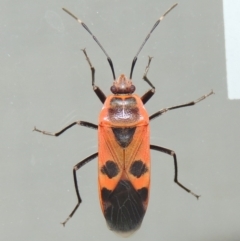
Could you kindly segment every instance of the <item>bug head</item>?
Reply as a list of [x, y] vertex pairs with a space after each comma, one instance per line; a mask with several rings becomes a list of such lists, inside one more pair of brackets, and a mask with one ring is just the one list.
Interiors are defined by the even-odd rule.
[[121, 74], [113, 83], [113, 84], [110, 89], [113, 94], [132, 94], [135, 90], [135, 86], [133, 85], [131, 80], [127, 78], [124, 74]]

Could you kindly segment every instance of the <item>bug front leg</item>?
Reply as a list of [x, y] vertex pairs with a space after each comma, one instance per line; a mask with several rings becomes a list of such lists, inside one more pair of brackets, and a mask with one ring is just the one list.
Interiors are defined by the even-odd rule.
[[148, 64], [145, 69], [144, 75], [143, 76], [143, 80], [144, 80], [153, 88], [151, 89], [144, 94], [141, 98], [141, 99], [144, 105], [154, 94], [155, 92], [155, 87], [150, 81], [147, 76], [147, 74], [149, 70], [151, 61], [153, 57], [150, 57], [149, 55], [149, 59]]
[[187, 188], [178, 181], [178, 171], [177, 158], [175, 152], [169, 149], [159, 146], [154, 145], [150, 145], [150, 149], [162, 152], [170, 155], [173, 156], [174, 160], [174, 170], [175, 168], [174, 182], [186, 191], [193, 195], [194, 196], [198, 199], [201, 196], [194, 193], [189, 189]]
[[211, 90], [211, 92], [205, 95], [204, 95], [198, 99], [194, 101], [189, 102], [184, 104], [174, 106], [166, 108], [163, 109], [153, 114], [149, 117], [149, 120], [151, 120], [167, 112], [167, 111], [179, 108], [191, 106], [196, 104], [205, 99], [211, 95], [214, 94], [213, 90]]
[[56, 136], [56, 137], [60, 135], [67, 130], [73, 126], [77, 124], [78, 125], [84, 126], [90, 128], [94, 129], [98, 129], [98, 126], [92, 123], [84, 121], [76, 121], [65, 127], [61, 130], [55, 133], [51, 132], [45, 131], [40, 130], [35, 127], [34, 127], [33, 131], [36, 131], [46, 135], [55, 136]]
[[73, 174], [75, 189], [78, 201], [77, 204], [66, 220], [62, 223], [64, 227], [65, 225], [68, 221], [74, 214], [78, 208], [82, 201], [82, 199], [81, 199], [78, 187], [77, 178], [76, 174], [77, 170], [81, 168], [81, 167], [97, 157], [98, 155], [98, 153], [95, 153], [93, 154], [80, 162], [76, 165], [74, 166], [73, 170]]
[[96, 94], [102, 103], [104, 103], [106, 99], [106, 96], [105, 95], [99, 87], [95, 85], [95, 69], [91, 63], [86, 51], [86, 49], [84, 49], [82, 50], [90, 67], [92, 76], [92, 83], [93, 89]]

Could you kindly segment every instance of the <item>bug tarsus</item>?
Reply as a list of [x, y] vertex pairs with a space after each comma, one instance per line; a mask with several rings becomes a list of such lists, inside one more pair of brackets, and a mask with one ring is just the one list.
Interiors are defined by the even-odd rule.
[[199, 199], [201, 196], [202, 195], [196, 195], [195, 193], [191, 192], [189, 192], [197, 198], [198, 201]]
[[[209, 96], [216, 93], [212, 92], [214, 91], [212, 89], [211, 92], [207, 93], [209, 94], [204, 95], [195, 101], [191, 102], [194, 103], [191, 105], [193, 105], [205, 99]], [[189, 105], [191, 103], [190, 101]]]
[[49, 131], [44, 131], [40, 130], [35, 127], [34, 127], [33, 131], [39, 132], [45, 135], [53, 136], [57, 136], [61, 134], [60, 132], [66, 131], [64, 130], [56, 133], [48, 132]]
[[72, 217], [78, 208], [81, 203], [82, 202], [79, 202], [71, 213], [68, 217], [68, 218], [63, 222], [60, 223], [65, 227], [66, 223], [71, 219], [69, 218], [73, 218]]
[[[200, 195], [198, 195], [193, 192], [181, 184], [177, 179], [177, 177], [176, 177], [174, 178], [174, 182], [186, 191], [191, 194], [197, 198], [197, 201], [199, 199]], [[175, 162], [174, 160], [174, 164], [175, 166]], [[176, 158], [176, 154], [175, 157], [173, 158]], [[175, 172], [175, 177], [176, 175], [176, 174]], [[177, 159], [176, 160], [177, 162]]]
[[149, 56], [148, 55], [149, 58], [148, 65], [147, 65], [143, 76], [143, 80], [145, 80], [154, 90], [155, 88], [155, 87], [150, 81], [147, 76], [147, 74], [150, 68], [150, 64], [152, 59], [154, 58]]
[[87, 54], [86, 49], [86, 48], [80, 50], [84, 51], [83, 52], [90, 67], [92, 76], [92, 85], [94, 88], [95, 84], [95, 69], [91, 63], [91, 62]]
[[61, 223], [63, 226], [64, 228], [66, 224], [70, 218], [69, 216], [64, 222], [61, 222]]

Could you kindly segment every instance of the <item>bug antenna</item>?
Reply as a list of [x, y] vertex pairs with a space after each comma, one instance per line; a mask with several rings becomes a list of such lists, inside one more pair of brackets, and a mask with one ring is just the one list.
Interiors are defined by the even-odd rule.
[[132, 64], [130, 74], [130, 79], [132, 79], [132, 76], [135, 64], [136, 64], [137, 58], [140, 52], [149, 38], [151, 34], [155, 29], [158, 25], [169, 12], [178, 5], [177, 3], [175, 4], [164, 13], [156, 22], [149, 33], [148, 34], [147, 36], [140, 47], [132, 62]]
[[63, 8], [62, 9], [76, 20], [82, 25], [93, 38], [98, 45], [102, 50], [106, 56], [108, 61], [111, 68], [111, 69], [113, 76], [114, 81], [116, 78], [115, 79], [115, 74], [113, 64], [111, 59], [103, 47], [98, 40], [92, 33], [85, 23], [83, 22], [69, 11], [67, 9]]

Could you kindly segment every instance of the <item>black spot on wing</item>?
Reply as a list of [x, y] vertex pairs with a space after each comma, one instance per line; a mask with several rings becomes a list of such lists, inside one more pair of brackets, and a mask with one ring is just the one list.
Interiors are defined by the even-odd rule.
[[118, 143], [121, 147], [125, 148], [129, 145], [133, 138], [134, 132], [135, 134], [136, 127], [131, 127], [133, 128], [112, 128], [112, 130], [116, 139]]
[[[113, 191], [112, 193], [108, 191], [102, 189], [102, 197], [104, 202], [104, 215], [108, 225], [112, 230], [119, 232], [128, 232], [133, 231], [140, 227], [146, 210], [143, 205], [141, 194], [137, 192], [129, 181], [125, 180], [121, 180]], [[108, 197], [106, 201], [107, 195]], [[104, 198], [103, 196], [104, 192]]]
[[140, 195], [143, 202], [147, 201], [148, 195], [148, 188], [144, 187], [140, 189], [138, 189], [138, 194]]
[[109, 177], [110, 179], [114, 177], [119, 173], [119, 169], [117, 164], [115, 162], [111, 161], [107, 161], [105, 165], [101, 168], [101, 172]]
[[101, 193], [101, 195], [103, 202], [107, 202], [112, 191], [107, 189], [108, 188], [102, 188]]
[[131, 164], [130, 169], [131, 170], [129, 170], [132, 175], [138, 178], [142, 176], [142, 175], [148, 171], [148, 169], [144, 163], [140, 160], [136, 160], [138, 161], [135, 161]]

